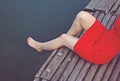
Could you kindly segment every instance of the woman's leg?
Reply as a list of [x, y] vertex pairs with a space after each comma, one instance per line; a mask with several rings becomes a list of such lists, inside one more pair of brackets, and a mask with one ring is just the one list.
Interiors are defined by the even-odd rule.
[[71, 27], [67, 33], [68, 34], [74, 36], [76, 35], [84, 29], [85, 30], [90, 29], [88, 28], [92, 26], [91, 25], [95, 22], [96, 18], [87, 12], [83, 11], [82, 11], [78, 13]]
[[67, 34], [62, 34], [61, 36], [57, 38], [47, 42], [40, 42], [36, 41], [30, 37], [27, 39], [28, 43], [28, 45], [40, 52], [43, 50], [53, 50], [59, 48], [63, 46], [65, 46], [72, 50], [73, 50], [74, 45], [75, 45], [78, 40], [78, 38], [72, 36]]
[[68, 34], [64, 34], [57, 38], [47, 42], [38, 42], [31, 38], [31, 37], [27, 39], [28, 43], [28, 45], [34, 48], [40, 52], [40, 51], [45, 50], [51, 50], [59, 48], [63, 46], [65, 46], [71, 49], [72, 51], [75, 44], [78, 40], [78, 38], [74, 37], [75, 35], [82, 31], [82, 29], [86, 30], [90, 28], [91, 26], [95, 21], [96, 20], [95, 17], [94, 17], [90, 14], [84, 11], [81, 12], [77, 14], [79, 15], [77, 15], [75, 20], [72, 26], [68, 32], [66, 33]]

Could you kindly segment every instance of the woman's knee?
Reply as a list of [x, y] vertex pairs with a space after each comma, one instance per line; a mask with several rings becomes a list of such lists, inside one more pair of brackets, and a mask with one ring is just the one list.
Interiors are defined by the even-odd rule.
[[78, 19], [78, 23], [79, 21], [80, 23], [84, 30], [85, 28], [85, 30], [89, 29], [90, 26], [95, 22], [96, 18], [87, 12], [86, 11], [82, 11], [78, 13], [76, 17]]
[[96, 19], [96, 18], [89, 13], [85, 11], [83, 11], [79, 12], [76, 16], [76, 19], [77, 17], [80, 21], [87, 22], [85, 21]]
[[60, 36], [63, 41], [67, 36], [67, 34], [63, 34]]
[[60, 36], [62, 41], [63, 45], [71, 49], [72, 51], [74, 46], [78, 40], [78, 38], [72, 36], [67, 34], [63, 34]]
[[82, 11], [80, 12], [76, 15], [76, 18], [80, 19], [78, 20], [83, 20], [89, 17], [87, 16], [90, 15], [89, 13], [85, 11]]
[[70, 35], [66, 34], [62, 34], [60, 37], [62, 41], [64, 44], [69, 42], [71, 39]]

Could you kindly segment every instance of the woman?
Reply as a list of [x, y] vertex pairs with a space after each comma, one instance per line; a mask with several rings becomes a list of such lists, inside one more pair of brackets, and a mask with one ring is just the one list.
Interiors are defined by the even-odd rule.
[[[63, 46], [65, 46], [69, 48], [75, 52], [81, 57], [90, 62], [97, 64], [103, 64], [108, 62], [117, 55], [120, 50], [120, 17], [119, 15], [118, 18], [117, 18], [113, 27], [111, 30], [106, 29], [96, 18], [87, 12], [83, 11], [82, 11], [78, 13], [69, 31], [65, 34], [63, 34], [57, 38], [50, 41], [44, 42], [39, 42], [35, 40], [30, 37], [27, 40], [28, 45], [33, 48], [40, 52], [43, 50], [53, 50], [59, 48]], [[83, 34], [83, 36], [79, 38], [75, 37], [78, 33], [82, 31], [83, 30], [87, 31]]]

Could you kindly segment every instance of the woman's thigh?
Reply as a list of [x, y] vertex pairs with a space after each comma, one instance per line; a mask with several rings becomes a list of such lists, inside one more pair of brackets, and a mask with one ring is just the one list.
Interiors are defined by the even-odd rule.
[[94, 23], [96, 20], [96, 18], [89, 13], [85, 11], [82, 11], [78, 13], [77, 16], [79, 19], [78, 20], [80, 23], [83, 29], [86, 30], [90, 28]]

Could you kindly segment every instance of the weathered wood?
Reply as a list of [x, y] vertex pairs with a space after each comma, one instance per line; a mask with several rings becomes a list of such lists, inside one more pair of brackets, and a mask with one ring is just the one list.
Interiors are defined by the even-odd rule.
[[43, 79], [40, 81], [47, 81], [49, 80]]
[[102, 65], [101, 65], [94, 78], [93, 81], [101, 81], [102, 78], [105, 71], [106, 70], [109, 63], [106, 64]]
[[100, 14], [99, 10], [98, 12], [97, 10], [94, 15], [94, 17], [96, 17], [97, 18]]
[[111, 17], [111, 21], [110, 19], [109, 22], [107, 26], [110, 30], [111, 29], [114, 23], [116, 16], [116, 15], [120, 14], [117, 12], [120, 12], [119, 9], [120, 11], [119, 5], [120, 7], [120, 0], [117, 0], [113, 7], [111, 8], [110, 13], [110, 14], [114, 16]]
[[67, 81], [67, 79], [75, 66], [79, 58], [77, 55], [74, 55], [73, 59], [71, 61], [68, 65], [64, 72], [59, 80], [60, 81]]
[[105, 14], [105, 16], [102, 22], [101, 23], [109, 29], [107, 25], [112, 15], [110, 14]]
[[106, 71], [101, 81], [108, 81], [110, 76], [112, 73], [114, 67], [118, 59], [119, 59], [118, 56], [113, 60], [112, 61]]
[[87, 62], [86, 62], [78, 76], [76, 80], [77, 81], [83, 81], [83, 80], [89, 69], [91, 65], [91, 63]]
[[118, 76], [120, 72], [120, 59], [118, 59], [118, 61], [114, 68], [114, 69], [109, 81], [117, 81]]
[[76, 81], [76, 79], [82, 68], [85, 62], [85, 61], [86, 60], [80, 59], [75, 68], [68, 79], [68, 81]]
[[71, 51], [63, 62], [59, 67], [57, 71], [51, 80], [52, 81], [58, 81], [58, 80], [68, 65], [69, 63], [72, 59], [73, 53]]
[[118, 9], [120, 4], [120, 0], [117, 0], [116, 4], [114, 5], [110, 12], [110, 13], [115, 15]]
[[90, 11], [92, 11], [93, 12], [95, 8], [100, 1], [101, 0], [91, 0], [87, 6], [86, 5], [85, 10]]
[[108, 29], [111, 29], [113, 25], [116, 18], [116, 16], [112, 16], [111, 19], [110, 19], [108, 24], [107, 25]]
[[35, 76], [35, 81], [39, 81], [39, 77], [40, 77], [42, 73], [46, 68], [52, 59], [55, 55], [58, 50], [54, 50], [50, 56], [49, 56], [47, 60], [38, 72]]
[[102, 22], [103, 18], [105, 15], [104, 13], [100, 13], [100, 14], [97, 19]]
[[116, 1], [117, 0], [101, 0], [99, 4], [96, 6], [95, 10], [97, 10], [103, 12], [108, 13], [109, 11]]
[[92, 81], [98, 68], [99, 66], [100, 65], [95, 65], [93, 64], [90, 69], [84, 80], [85, 81]]
[[[69, 51], [69, 49], [67, 48], [65, 49], [64, 47], [62, 50], [58, 51], [57, 55], [55, 56], [46, 69], [41, 76], [41, 78], [46, 78], [44, 79], [50, 80], [51, 78], [54, 74], [57, 69], [62, 61], [65, 57]], [[63, 52], [63, 50], [64, 50], [64, 51]]]
[[116, 13], [114, 14], [119, 15], [120, 15], [120, 4], [119, 7]]
[[116, 81], [120, 81], [120, 74], [119, 72], [118, 80]]

